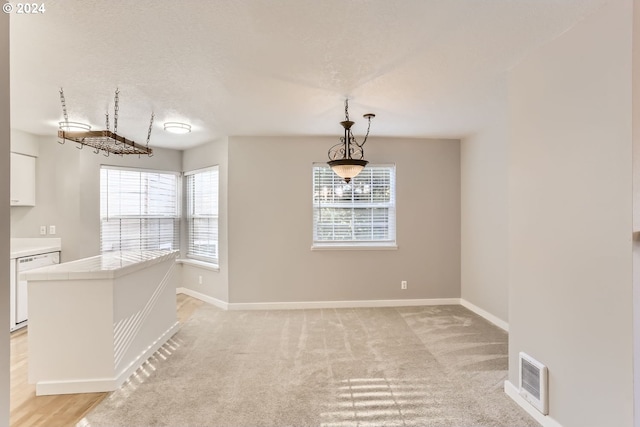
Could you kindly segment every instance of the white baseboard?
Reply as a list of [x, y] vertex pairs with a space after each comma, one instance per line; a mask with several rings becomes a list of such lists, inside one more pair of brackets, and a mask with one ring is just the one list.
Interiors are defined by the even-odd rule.
[[461, 305], [489, 321], [504, 330], [508, 332], [509, 328], [508, 323], [502, 320], [488, 312], [461, 298], [412, 299], [382, 300], [318, 301], [284, 302], [235, 303], [229, 303], [201, 293], [185, 287], [178, 287], [175, 293], [182, 293], [211, 304], [224, 310], [275, 310], [298, 309], [353, 308], [392, 307], [415, 306], [452, 305]]
[[352, 308], [375, 307], [391, 307], [414, 306], [441, 305], [455, 305], [459, 304], [459, 298], [444, 298], [440, 299], [414, 299], [392, 300], [363, 300], [341, 301], [317, 301], [295, 302], [276, 302], [254, 303], [229, 303], [229, 310], [272, 310], [295, 309], [311, 309], [334, 308]]
[[46, 381], [40, 381], [36, 383], [36, 396], [50, 395], [84, 393], [99, 392], [109, 392], [117, 389], [150, 357], [167, 341], [177, 332], [180, 327], [179, 323], [177, 321], [152, 344], [114, 378], [103, 378], [76, 380]]
[[175, 293], [182, 293], [211, 304], [225, 310], [274, 310], [297, 309], [345, 308], [378, 307], [426, 306], [435, 305], [456, 305], [460, 304], [460, 298], [422, 299], [380, 300], [327, 301], [282, 302], [240, 303], [228, 303], [185, 287], [177, 287]]
[[204, 294], [190, 289], [185, 287], [176, 287], [176, 293], [179, 294], [181, 293], [192, 297], [208, 303], [213, 305], [224, 310], [228, 310], [229, 303]]
[[460, 297], [460, 304], [466, 308], [484, 318], [507, 332], [509, 331], [509, 327], [508, 323], [494, 315], [479, 307]]
[[542, 414], [528, 402], [522, 397], [520, 395], [516, 386], [514, 386], [511, 382], [507, 380], [504, 384], [505, 393], [521, 407], [539, 423], [544, 427], [561, 427], [563, 426], [550, 416]]

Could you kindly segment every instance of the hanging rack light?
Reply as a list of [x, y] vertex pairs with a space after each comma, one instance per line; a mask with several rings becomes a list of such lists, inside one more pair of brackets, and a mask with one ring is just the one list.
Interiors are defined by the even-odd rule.
[[342, 178], [348, 183], [363, 170], [368, 163], [364, 158], [364, 152], [363, 147], [367, 140], [369, 133], [371, 120], [376, 114], [368, 113], [362, 116], [368, 120], [367, 132], [362, 143], [358, 143], [351, 131], [351, 127], [356, 123], [349, 120], [348, 103], [348, 98], [345, 101], [345, 120], [339, 123], [344, 127], [344, 136], [340, 137], [340, 142], [329, 149], [328, 154], [329, 160], [328, 164], [336, 174]]
[[91, 126], [87, 124], [78, 122], [74, 122], [66, 120], [65, 121], [59, 122], [59, 129], [65, 131], [69, 132], [80, 131], [87, 131], [91, 130]]
[[67, 141], [72, 141], [78, 143], [77, 148], [81, 149], [85, 146], [93, 147], [95, 154], [99, 154], [102, 150], [107, 158], [110, 153], [121, 155], [128, 154], [135, 154], [152, 156], [152, 150], [149, 146], [154, 117], [152, 112], [147, 136], [146, 145], [142, 145], [117, 134], [119, 105], [119, 89], [115, 90], [114, 121], [114, 126], [113, 133], [110, 129], [110, 124], [108, 111], [105, 115], [106, 117], [106, 130], [98, 131], [91, 131], [90, 126], [78, 127], [78, 123], [69, 121], [63, 89], [61, 87], [60, 92], [60, 99], [63, 111], [64, 121], [59, 123], [60, 126], [58, 132], [59, 143], [63, 144]]

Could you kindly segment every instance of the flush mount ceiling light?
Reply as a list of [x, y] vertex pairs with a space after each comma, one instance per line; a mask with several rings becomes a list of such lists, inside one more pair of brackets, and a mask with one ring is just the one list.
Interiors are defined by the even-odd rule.
[[364, 152], [363, 147], [369, 135], [370, 125], [371, 120], [376, 115], [369, 113], [362, 116], [368, 120], [368, 125], [366, 134], [362, 143], [358, 143], [352, 133], [351, 128], [355, 123], [349, 120], [348, 105], [348, 98], [345, 101], [345, 121], [340, 122], [344, 129], [344, 136], [340, 138], [340, 142], [329, 149], [328, 156], [330, 160], [328, 164], [337, 175], [344, 179], [347, 183], [361, 172], [368, 162], [364, 158]]
[[164, 123], [164, 130], [172, 133], [179, 134], [185, 134], [191, 132], [191, 126], [188, 124], [177, 122], [168, 122]]
[[[113, 133], [110, 129], [110, 124], [108, 111], [106, 114], [106, 130], [98, 131], [90, 131], [91, 127], [80, 123], [69, 121], [63, 89], [61, 87], [60, 92], [60, 99], [63, 111], [64, 121], [59, 123], [60, 125], [58, 132], [59, 143], [63, 144], [67, 141], [72, 141], [78, 143], [77, 148], [81, 149], [85, 146], [93, 147], [95, 154], [99, 154], [102, 150], [107, 158], [111, 153], [120, 155], [129, 154], [145, 155], [152, 156], [152, 151], [149, 147], [149, 142], [154, 118], [154, 114], [152, 113], [149, 127], [147, 135], [146, 146], [139, 144], [122, 136], [117, 134], [119, 103], [119, 89], [115, 90], [114, 121], [114, 126]], [[80, 128], [77, 125], [85, 126]]]
[[68, 132], [87, 131], [91, 130], [91, 126], [90, 125], [78, 122], [66, 121], [61, 121], [63, 122], [59, 122], [59, 129]]

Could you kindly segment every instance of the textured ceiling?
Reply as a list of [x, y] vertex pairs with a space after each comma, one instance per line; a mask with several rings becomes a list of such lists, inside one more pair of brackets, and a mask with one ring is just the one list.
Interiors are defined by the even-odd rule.
[[[107, 108], [112, 114], [114, 89], [120, 88], [119, 134], [144, 143], [152, 110], [156, 116], [150, 145], [184, 149], [226, 135], [339, 135], [345, 97], [349, 96], [351, 118], [356, 121], [355, 134], [365, 132], [364, 112], [375, 112], [371, 136], [460, 137], [474, 132], [490, 115], [506, 71], [530, 50], [564, 32], [588, 13], [595, 13], [606, 0], [242, 0], [209, 1], [195, 0], [46, 0], [46, 12], [38, 15], [11, 15], [11, 86], [12, 128], [39, 134], [55, 134], [62, 115], [58, 91], [64, 87], [70, 120], [90, 122], [95, 129], [103, 129]], [[162, 130], [162, 122], [181, 121], [193, 124], [192, 134], [175, 136]]]

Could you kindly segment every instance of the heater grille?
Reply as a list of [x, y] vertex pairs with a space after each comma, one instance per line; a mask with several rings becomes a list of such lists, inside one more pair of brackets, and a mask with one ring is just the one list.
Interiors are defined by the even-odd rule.
[[542, 413], [548, 415], [548, 399], [547, 392], [548, 372], [546, 366], [521, 351], [520, 356], [520, 385], [519, 389], [520, 395]]

